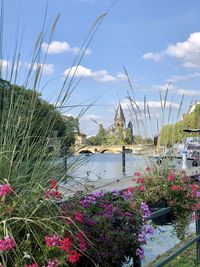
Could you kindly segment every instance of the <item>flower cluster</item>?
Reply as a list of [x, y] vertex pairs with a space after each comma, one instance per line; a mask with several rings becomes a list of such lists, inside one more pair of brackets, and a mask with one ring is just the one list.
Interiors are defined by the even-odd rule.
[[172, 207], [173, 211], [173, 218], [175, 219], [177, 234], [178, 232], [179, 237], [183, 237], [185, 229], [189, 221], [192, 217], [192, 213], [198, 209], [198, 206], [200, 194], [200, 189], [199, 185], [186, 176], [186, 174], [184, 171], [176, 172], [172, 170], [168, 171], [168, 169], [160, 167], [151, 170], [150, 168], [143, 173], [138, 172], [134, 174], [136, 180], [138, 185], [135, 189], [134, 194], [134, 198], [139, 202], [144, 201], [152, 207], [157, 204], [162, 203], [166, 206]]
[[[134, 206], [131, 201], [134, 191], [134, 187], [130, 187], [123, 191], [112, 190], [112, 192], [103, 192], [103, 191], [91, 193], [86, 195], [80, 192], [64, 203], [62, 208], [67, 212], [67, 216], [75, 220], [78, 224], [78, 226], [91, 242], [90, 246], [85, 242], [84, 235], [80, 232], [76, 237], [79, 244], [78, 246], [81, 251], [85, 252], [90, 257], [80, 257], [81, 266], [86, 266], [91, 259], [97, 264], [101, 266], [116, 266], [116, 265], [124, 262], [126, 256], [132, 256], [134, 252], [142, 251], [141, 245], [145, 243], [147, 239], [142, 239], [141, 236], [145, 231], [145, 236], [149, 235], [152, 230], [146, 226], [145, 218], [150, 217], [150, 212], [146, 203], [142, 203], [141, 206]], [[70, 250], [72, 245], [70, 239], [66, 240], [64, 246], [67, 253]], [[71, 210], [71, 215], [69, 215], [69, 210]]]
[[8, 251], [14, 248], [15, 248], [16, 245], [14, 239], [11, 237], [7, 236], [3, 239], [0, 239], [0, 251]]
[[8, 184], [3, 184], [5, 185], [0, 185], [0, 196], [5, 196], [12, 192], [13, 191], [11, 186]]
[[45, 193], [45, 197], [48, 199], [62, 199], [62, 194], [60, 191], [59, 193], [57, 181], [55, 180], [49, 180], [50, 186], [49, 185], [49, 189], [46, 190]]
[[[78, 262], [81, 256], [81, 254], [76, 250], [77, 244], [78, 246], [79, 251], [85, 252], [87, 249], [87, 243], [86, 243], [84, 235], [80, 232], [79, 231], [76, 235], [76, 242], [74, 243], [72, 239], [73, 238], [69, 236], [62, 238], [57, 234], [46, 236], [45, 239], [46, 246], [50, 248], [57, 248], [66, 253], [66, 257], [68, 262], [73, 264]], [[58, 262], [54, 260], [50, 265], [50, 263], [51, 261], [48, 262], [48, 266], [50, 267], [51, 266], [53, 267], [58, 265]]]

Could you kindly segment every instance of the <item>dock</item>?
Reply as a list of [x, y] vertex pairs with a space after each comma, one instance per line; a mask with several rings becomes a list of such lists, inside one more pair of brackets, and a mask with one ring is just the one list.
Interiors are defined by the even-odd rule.
[[[120, 191], [128, 188], [129, 187], [133, 187], [137, 186], [136, 178], [132, 176], [122, 176], [122, 177], [110, 179], [93, 180], [86, 183], [82, 183], [79, 181], [73, 180], [69, 182], [64, 185], [60, 186], [60, 189], [64, 196], [72, 196], [75, 192], [80, 191], [82, 191], [86, 193], [99, 191], [103, 190], [104, 191], [118, 190]], [[196, 167], [189, 168], [185, 170], [186, 174], [187, 177], [196, 178], [200, 175], [200, 166]]]

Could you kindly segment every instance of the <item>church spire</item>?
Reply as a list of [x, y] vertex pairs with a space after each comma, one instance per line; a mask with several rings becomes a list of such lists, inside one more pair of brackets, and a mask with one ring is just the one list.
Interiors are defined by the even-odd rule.
[[122, 127], [124, 128], [126, 123], [124, 113], [122, 108], [120, 102], [119, 103], [118, 108], [117, 108], [114, 120], [116, 128], [117, 127]]

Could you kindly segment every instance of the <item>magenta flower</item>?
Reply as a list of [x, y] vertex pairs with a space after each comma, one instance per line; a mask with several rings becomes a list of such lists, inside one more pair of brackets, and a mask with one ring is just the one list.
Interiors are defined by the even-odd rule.
[[52, 259], [54, 260], [49, 260], [48, 263], [47, 267], [58, 267], [59, 265], [59, 261], [56, 259]]
[[5, 185], [0, 185], [0, 196], [5, 196], [11, 192], [12, 192], [12, 189], [10, 185], [8, 184], [3, 184]]
[[6, 236], [5, 238], [0, 240], [0, 251], [8, 251], [14, 248], [15, 246], [16, 248], [16, 245], [14, 239], [12, 237]]
[[53, 247], [60, 246], [61, 242], [61, 237], [57, 234], [55, 234], [51, 236], [45, 236], [45, 242], [47, 247]]

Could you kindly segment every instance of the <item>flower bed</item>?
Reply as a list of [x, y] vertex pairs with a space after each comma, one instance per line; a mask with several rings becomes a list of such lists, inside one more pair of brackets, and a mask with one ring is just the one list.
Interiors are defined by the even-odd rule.
[[27, 203], [30, 207], [30, 213], [23, 214], [19, 206], [23, 201], [19, 196], [17, 190], [8, 184], [0, 184], [1, 214], [0, 243], [0, 267], [7, 267], [13, 266], [20, 267], [47, 267], [70, 266], [84, 267], [88, 266], [115, 267], [121, 266], [127, 256], [132, 257], [135, 255], [142, 258], [144, 256], [141, 245], [145, 243], [147, 235], [152, 235], [153, 229], [150, 225], [146, 223], [146, 218], [150, 217], [150, 211], [145, 202], [133, 204], [132, 199], [133, 190], [130, 188], [122, 192], [115, 191], [106, 193], [102, 192], [93, 193], [86, 195], [80, 192], [66, 201], [60, 202], [62, 195], [59, 191], [56, 180], [50, 180], [49, 185], [46, 189], [35, 195], [35, 200], [38, 204], [33, 211], [30, 206], [31, 202]]
[[1, 215], [0, 234], [0, 267], [54, 267], [65, 266], [88, 267], [96, 266], [105, 267], [121, 267], [126, 258], [135, 256], [143, 259], [144, 255], [142, 245], [146, 243], [147, 236], [153, 236], [153, 228], [147, 220], [150, 216], [149, 206], [162, 202], [172, 207], [176, 225], [176, 231], [179, 237], [183, 239], [188, 221], [192, 219], [193, 212], [200, 208], [199, 199], [200, 194], [199, 185], [190, 181], [186, 176], [184, 172], [176, 173], [172, 171], [164, 173], [161, 168], [152, 170], [148, 167], [143, 174], [136, 172], [134, 176], [139, 184], [136, 188], [130, 187], [123, 191], [101, 192], [90, 193], [86, 195], [79, 191], [73, 196], [64, 201], [55, 180], [50, 180], [45, 189], [38, 187], [37, 191], [30, 191], [30, 197], [25, 202], [19, 189], [13, 187], [8, 182], [0, 185], [0, 211]]
[[141, 203], [141, 205], [134, 205], [130, 200], [132, 196], [132, 189], [128, 189], [122, 192], [115, 191], [106, 193], [100, 192], [89, 194], [85, 196], [81, 193], [76, 194], [76, 196], [70, 199], [62, 205], [62, 207], [70, 218], [76, 220], [79, 228], [88, 239], [86, 247], [85, 256], [81, 258], [77, 266], [81, 267], [86, 266], [95, 266], [94, 261], [98, 266], [115, 267], [121, 267], [123, 262], [125, 261], [125, 257], [133, 257], [135, 254], [142, 258], [143, 256], [143, 250], [140, 246], [146, 242], [146, 236], [153, 234], [153, 229], [150, 224], [146, 224], [145, 219], [150, 216], [150, 212], [146, 203]]
[[148, 167], [144, 173], [136, 172], [134, 175], [137, 180], [138, 185], [135, 189], [133, 201], [144, 201], [148, 203], [150, 207], [158, 204], [159, 203], [163, 203], [167, 206], [171, 207], [173, 211], [173, 219], [175, 219], [175, 230], [177, 234], [180, 239], [184, 239], [186, 229], [189, 223], [193, 218], [193, 214], [196, 214], [196, 210], [200, 208], [199, 200], [200, 194], [200, 188], [198, 184], [191, 181], [191, 179], [187, 177], [184, 171], [176, 172], [165, 169], [161, 167], [151, 169]]

